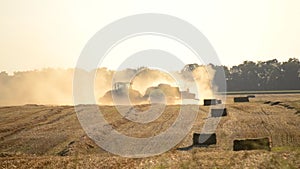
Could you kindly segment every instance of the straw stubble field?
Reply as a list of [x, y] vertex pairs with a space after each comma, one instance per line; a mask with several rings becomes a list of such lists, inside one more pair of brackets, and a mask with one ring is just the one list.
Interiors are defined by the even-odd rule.
[[[249, 103], [232, 103], [232, 95], [227, 98], [226, 107], [229, 114], [221, 119], [216, 130], [217, 138], [217, 144], [206, 148], [195, 148], [186, 151], [176, 149], [192, 145], [192, 133], [201, 131], [205, 121], [209, 119], [209, 106], [199, 106], [198, 115], [192, 129], [182, 142], [166, 153], [152, 157], [134, 159], [117, 156], [107, 152], [98, 147], [84, 132], [78, 120], [73, 106], [26, 105], [22, 106], [12, 106], [0, 107], [0, 168], [7, 168], [123, 168], [244, 168], [300, 168], [300, 94], [273, 94], [265, 95], [261, 94], [251, 99]], [[114, 106], [100, 106], [103, 115], [118, 132], [135, 137], [150, 137], [165, 131], [175, 121], [179, 111], [180, 105], [169, 105], [158, 119], [147, 124], [139, 124], [123, 119]], [[233, 152], [233, 139], [257, 138], [260, 137], [270, 137], [272, 141], [272, 151], [263, 150], [243, 151]], [[141, 110], [147, 110], [149, 105], [140, 105], [135, 108]]]

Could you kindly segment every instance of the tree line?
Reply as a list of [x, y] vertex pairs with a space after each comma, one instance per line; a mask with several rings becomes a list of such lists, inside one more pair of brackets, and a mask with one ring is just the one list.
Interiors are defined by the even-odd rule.
[[[256, 62], [250, 61], [244, 61], [243, 63], [236, 66], [229, 67], [225, 66], [221, 66], [211, 65], [215, 70], [214, 83], [218, 83], [218, 80], [223, 79], [225, 73], [225, 75], [227, 86], [227, 91], [258, 91], [281, 90], [300, 90], [300, 64], [299, 59], [295, 58], [291, 58], [287, 60], [289, 61], [280, 62], [276, 59], [265, 61], [260, 61]], [[219, 91], [224, 91], [224, 89], [219, 89]]]

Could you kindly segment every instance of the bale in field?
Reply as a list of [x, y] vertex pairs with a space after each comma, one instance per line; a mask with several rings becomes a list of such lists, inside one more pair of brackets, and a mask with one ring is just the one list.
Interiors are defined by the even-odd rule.
[[214, 105], [218, 104], [218, 100], [214, 99], [204, 99], [204, 106], [213, 105]]
[[255, 95], [249, 95], [246, 97], [251, 98], [255, 98]]
[[216, 139], [216, 134], [214, 133], [208, 134], [204, 134], [194, 133], [193, 136], [193, 146], [205, 146], [203, 147], [211, 145], [216, 144], [217, 140]]
[[227, 109], [225, 108], [221, 109], [211, 109], [211, 117], [216, 117], [227, 116]]
[[252, 139], [238, 140], [234, 140], [233, 145], [233, 149], [234, 151], [247, 150], [260, 150], [258, 149], [266, 150], [270, 151], [271, 149], [271, 140], [268, 138], [258, 138], [256, 139]]
[[283, 102], [276, 101], [278, 102], [274, 102], [270, 103], [271, 106], [278, 105]]
[[249, 102], [249, 98], [247, 97], [234, 97], [234, 102]]

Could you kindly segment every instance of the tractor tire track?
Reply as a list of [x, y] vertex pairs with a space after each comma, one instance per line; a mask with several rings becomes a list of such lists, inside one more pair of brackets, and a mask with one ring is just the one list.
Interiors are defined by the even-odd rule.
[[[59, 108], [48, 108], [46, 109], [45, 109], [33, 112], [31, 115], [38, 115], [34, 118], [30, 118], [34, 120], [32, 121], [20, 124], [21, 125], [16, 122], [17, 126], [12, 126], [8, 128], [3, 128], [5, 129], [0, 130], [0, 133], [11, 131], [11, 132], [2, 136], [1, 135], [0, 141], [2, 141], [21, 132], [25, 130], [27, 131], [36, 127], [39, 126], [45, 125], [52, 124], [64, 118], [73, 114], [75, 113], [69, 110], [67, 114], [60, 115], [64, 109], [65, 110], [67, 109]], [[2, 125], [7, 125], [11, 123], [10, 121], [8, 124], [4, 124]], [[42, 112], [46, 112], [42, 115], [41, 114]]]

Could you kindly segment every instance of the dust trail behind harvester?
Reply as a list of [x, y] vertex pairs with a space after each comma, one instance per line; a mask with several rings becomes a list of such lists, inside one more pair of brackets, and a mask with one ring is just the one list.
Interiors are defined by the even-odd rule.
[[[118, 72], [104, 68], [101, 68], [88, 72], [80, 70], [83, 76], [91, 76], [94, 80], [94, 90], [95, 100], [97, 101], [113, 88], [114, 83], [119, 82], [131, 82], [134, 95], [130, 98], [138, 104], [147, 103], [147, 99], [143, 97], [148, 89], [152, 87], [157, 87], [161, 84], [167, 84], [173, 87], [178, 87], [181, 91], [189, 89], [189, 91], [196, 94], [196, 96], [200, 101], [204, 98], [213, 98], [213, 88], [211, 82], [214, 75], [214, 70], [208, 66], [198, 66], [191, 71], [184, 71], [172, 72], [171, 75], [156, 69], [143, 68], [137, 69], [126, 69]], [[0, 105], [11, 105], [34, 104], [73, 105], [73, 81], [74, 69], [48, 69], [19, 72], [9, 75], [4, 72], [0, 72]], [[167, 96], [176, 96], [176, 93], [169, 93], [177, 90], [170, 90]], [[104, 101], [99, 104], [111, 104], [111, 102]], [[192, 82], [194, 77], [196, 85]], [[141, 97], [142, 99], [136, 99], [136, 97]], [[86, 82], [82, 82], [83, 86]]]
[[[167, 99], [167, 104], [180, 104], [181, 102], [180, 98], [178, 98], [178, 91], [173, 87], [177, 87], [181, 91], [187, 91], [196, 94], [196, 98], [199, 99], [199, 103], [203, 103], [203, 98], [213, 98], [214, 96], [212, 81], [215, 71], [211, 66], [201, 66], [194, 64], [191, 65], [194, 66], [190, 69], [184, 69], [181, 71], [168, 73], [161, 71], [157, 69], [153, 69], [145, 68], [133, 71], [131, 70], [123, 70], [122, 75], [118, 72], [116, 73], [117, 77], [116, 77], [111, 81], [112, 83], [121, 82], [127, 82], [131, 85], [129, 89], [130, 90], [126, 90], [127, 94], [125, 92], [124, 96], [125, 100], [129, 96], [131, 104], [140, 104], [147, 103], [147, 98], [144, 97], [147, 96], [152, 95], [146, 92], [150, 90], [155, 91], [160, 90]], [[100, 100], [100, 104], [113, 104], [114, 100], [112, 100], [114, 91], [110, 90]], [[125, 72], [131, 72], [129, 73], [123, 73]], [[167, 87], [168, 84], [171, 87]], [[117, 97], [123, 97], [118, 95]], [[143, 98], [137, 98], [143, 96]], [[140, 94], [135, 94], [138, 92]]]

